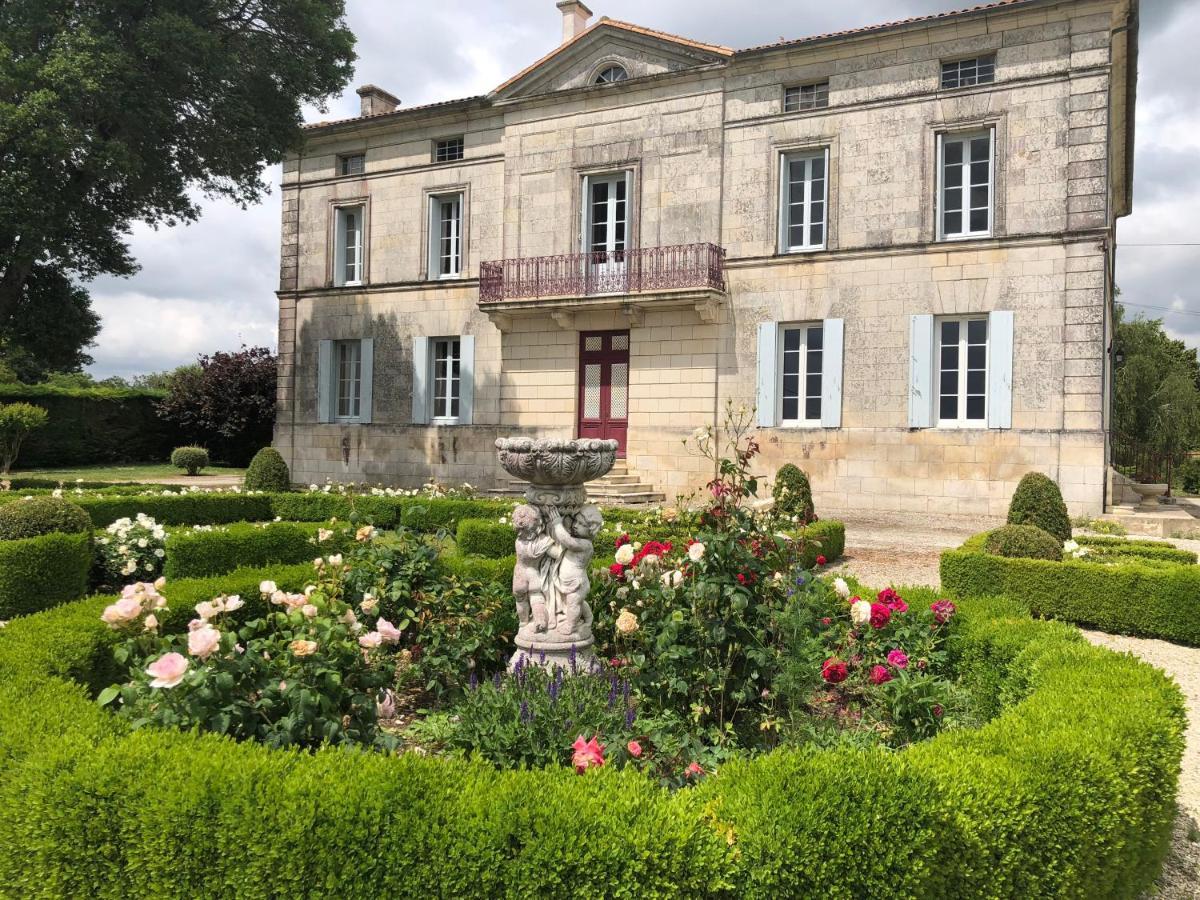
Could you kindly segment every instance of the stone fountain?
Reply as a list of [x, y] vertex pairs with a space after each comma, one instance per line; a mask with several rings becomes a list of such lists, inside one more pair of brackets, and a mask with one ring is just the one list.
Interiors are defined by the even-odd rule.
[[586, 600], [590, 589], [589, 573], [594, 553], [593, 540], [604, 522], [598, 507], [586, 503], [586, 483], [603, 477], [614, 465], [618, 443], [612, 439], [538, 440], [527, 438], [502, 438], [495, 441], [501, 466], [513, 477], [528, 481], [524, 503], [514, 510], [511, 521], [517, 533], [513, 588], [519, 623], [515, 651], [510, 666], [523, 656], [546, 666], [567, 666], [573, 656], [577, 666], [587, 666], [593, 657], [592, 612]]

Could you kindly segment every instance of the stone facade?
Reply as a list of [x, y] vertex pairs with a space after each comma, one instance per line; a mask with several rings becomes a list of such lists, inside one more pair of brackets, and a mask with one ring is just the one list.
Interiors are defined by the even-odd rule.
[[[353, 480], [415, 485], [430, 477], [491, 487], [503, 482], [492, 444], [496, 436], [576, 437], [581, 332], [629, 329], [627, 463], [669, 497], [701, 487], [711, 473], [682, 442], [699, 425], [720, 425], [725, 404], [753, 406], [760, 399], [759, 323], [841, 320], [845, 329], [838, 427], [759, 429], [764, 476], [789, 460], [809, 471], [819, 509], [1000, 516], [1019, 476], [1035, 468], [1056, 478], [1073, 513], [1098, 513], [1104, 506], [1115, 219], [1128, 213], [1137, 6], [1129, 0], [1012, 0], [992, 8], [736, 52], [602, 19], [488, 96], [309, 127], [305, 150], [285, 163], [280, 298], [280, 388], [276, 443], [298, 481]], [[628, 296], [557, 296], [520, 303], [480, 302], [481, 262], [579, 253], [584, 177], [629, 172], [628, 246], [646, 248], [708, 243], [724, 248], [725, 290], [654, 291]], [[910, 427], [912, 316], [985, 314], [1012, 312], [1011, 422], [1005, 427]], [[995, 135], [993, 220], [989, 236], [948, 242], [937, 236], [938, 135], [978, 127]], [[813, 147], [828, 151], [828, 217], [823, 250], [779, 253], [780, 154]], [[414, 392], [424, 390], [414, 338], [473, 337], [472, 424], [414, 424]], [[373, 340], [370, 422], [320, 421], [321, 341]], [[430, 198], [453, 191], [463, 195], [461, 278], [430, 278]], [[362, 285], [335, 287], [336, 209], [347, 202], [364, 209]], [[995, 54], [995, 82], [952, 90], [939, 89], [942, 60]], [[784, 87], [828, 80], [829, 107], [784, 113]], [[463, 136], [463, 159], [436, 163], [430, 149], [446, 135]], [[591, 85], [597, 66], [622, 65], [631, 77], [615, 85]], [[338, 176], [339, 158], [364, 153], [363, 174]]]

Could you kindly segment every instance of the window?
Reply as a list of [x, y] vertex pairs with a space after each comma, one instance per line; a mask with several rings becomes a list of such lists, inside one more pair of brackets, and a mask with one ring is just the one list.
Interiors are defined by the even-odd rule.
[[594, 79], [593, 84], [610, 84], [625, 81], [629, 77], [627, 72], [621, 65], [610, 65], [601, 70]]
[[363, 282], [363, 231], [365, 207], [361, 205], [337, 207], [335, 221], [335, 256], [334, 279], [335, 285], [357, 285]]
[[780, 242], [780, 252], [821, 249], [825, 246], [826, 226], [828, 150], [786, 154], [781, 159]]
[[820, 426], [822, 414], [822, 382], [824, 339], [824, 330], [821, 324], [779, 327], [780, 378], [779, 392], [780, 404], [778, 422], [783, 425]]
[[940, 238], [952, 238], [990, 235], [992, 228], [993, 165], [994, 130], [955, 135], [941, 135], [939, 139], [939, 191], [940, 205], [938, 228]]
[[946, 89], [952, 89], [990, 83], [994, 83], [995, 67], [995, 55], [987, 55], [972, 58], [942, 63], [941, 78], [941, 88]]
[[352, 155], [346, 155], [338, 157], [338, 174], [342, 176], [359, 175], [364, 172], [365, 164], [365, 158], [364, 154], [356, 154]]
[[432, 359], [433, 366], [432, 391], [432, 412], [434, 420], [455, 420], [459, 419], [461, 388], [461, 347], [459, 337], [437, 338], [432, 341], [433, 348]]
[[339, 419], [358, 419], [361, 412], [362, 361], [361, 342], [357, 340], [337, 341], [335, 345], [336, 357], [336, 414]]
[[444, 162], [460, 160], [464, 158], [464, 140], [461, 136], [435, 141], [434, 162]]
[[944, 427], [985, 427], [987, 422], [988, 348], [988, 319], [984, 317], [940, 319], [937, 326], [938, 424]]
[[829, 103], [829, 83], [827, 81], [818, 83], [784, 88], [784, 112], [790, 112], [801, 111], [827, 107]]
[[430, 279], [458, 277], [461, 273], [462, 263], [462, 193], [431, 196], [430, 211], [430, 246], [429, 275]]

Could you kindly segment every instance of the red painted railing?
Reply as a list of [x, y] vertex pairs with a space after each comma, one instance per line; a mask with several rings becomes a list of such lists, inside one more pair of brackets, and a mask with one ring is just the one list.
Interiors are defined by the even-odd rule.
[[480, 263], [480, 303], [489, 303], [510, 300], [560, 296], [571, 297], [634, 293], [680, 288], [702, 288], [725, 289], [723, 248], [706, 243], [684, 245], [501, 260]]

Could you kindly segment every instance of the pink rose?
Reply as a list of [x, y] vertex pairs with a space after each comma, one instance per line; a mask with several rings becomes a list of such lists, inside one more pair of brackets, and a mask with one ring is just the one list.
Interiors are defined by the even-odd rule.
[[885, 628], [891, 618], [891, 610], [884, 604], [877, 602], [870, 605], [870, 611], [869, 622], [873, 629], [880, 629]]
[[203, 660], [220, 647], [221, 633], [210, 625], [205, 625], [188, 633], [188, 650], [191, 655]]
[[372, 631], [362, 635], [358, 638], [358, 642], [363, 649], [371, 649], [379, 647], [382, 642], [382, 635], [377, 631]]
[[164, 655], [149, 665], [145, 671], [154, 678], [149, 685], [153, 688], [172, 688], [180, 683], [189, 666], [188, 660], [176, 651]]
[[889, 664], [898, 669], [903, 669], [907, 667], [909, 661], [905, 652], [900, 649], [892, 649], [887, 655], [887, 660]]
[[306, 604], [301, 607], [301, 613], [307, 618], [315, 618], [320, 610], [314, 605], [310, 604]]
[[572, 746], [573, 752], [572, 763], [576, 769], [577, 773], [581, 774], [591, 767], [604, 766], [603, 746], [599, 744], [595, 736], [586, 742], [581, 734]]
[[400, 630], [387, 620], [381, 617], [376, 621], [376, 629], [384, 643], [396, 643], [400, 640], [401, 634]]
[[882, 665], [874, 665], [870, 673], [869, 678], [872, 684], [879, 685], [883, 684], [891, 680], [892, 676], [888, 669]]
[[941, 599], [932, 604], [930, 608], [934, 615], [935, 622], [938, 624], [945, 624], [955, 614], [956, 610], [955, 604], [949, 600]]
[[693, 761], [685, 770], [685, 775], [690, 778], [693, 777], [697, 777], [705, 774], [705, 771], [698, 762]]
[[643, 752], [641, 745], [636, 741], [630, 740], [627, 745], [627, 749], [631, 756], [639, 759]]
[[133, 597], [124, 597], [105, 608], [101, 616], [101, 620], [113, 628], [118, 628], [136, 621], [142, 613], [142, 606], [140, 600]]

